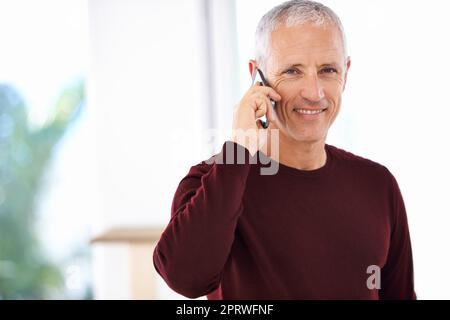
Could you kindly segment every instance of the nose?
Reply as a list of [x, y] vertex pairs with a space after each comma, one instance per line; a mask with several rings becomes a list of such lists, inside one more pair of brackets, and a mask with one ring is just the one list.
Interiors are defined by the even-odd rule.
[[301, 95], [303, 98], [313, 102], [317, 102], [321, 101], [324, 97], [324, 92], [323, 87], [320, 80], [318, 78], [317, 74], [311, 74], [313, 75], [309, 75], [305, 76], [304, 81], [302, 85], [301, 91]]

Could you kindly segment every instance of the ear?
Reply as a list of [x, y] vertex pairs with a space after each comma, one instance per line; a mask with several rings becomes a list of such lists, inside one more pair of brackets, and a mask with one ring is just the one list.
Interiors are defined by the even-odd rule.
[[349, 70], [351, 65], [351, 59], [350, 55], [347, 59], [346, 64], [346, 69], [344, 81], [343, 91], [344, 91], [346, 86], [348, 73]]
[[249, 71], [252, 78], [252, 80], [254, 76], [257, 71], [257, 64], [255, 60], [250, 60], [249, 63]]

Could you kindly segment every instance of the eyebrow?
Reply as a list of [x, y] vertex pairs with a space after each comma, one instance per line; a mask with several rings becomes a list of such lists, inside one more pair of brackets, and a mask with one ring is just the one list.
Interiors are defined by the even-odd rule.
[[[339, 65], [337, 62], [329, 62], [331, 63], [326, 63], [321, 65], [320, 68], [327, 67], [332, 67], [337, 69], [340, 70]], [[290, 68], [297, 67], [304, 67], [304, 65], [300, 63], [297, 64], [294, 64], [286, 66], [285, 66], [279, 70], [282, 71], [284, 71]]]

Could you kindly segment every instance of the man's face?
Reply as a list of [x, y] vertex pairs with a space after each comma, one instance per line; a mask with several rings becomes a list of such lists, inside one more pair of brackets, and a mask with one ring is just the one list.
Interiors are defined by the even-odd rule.
[[280, 137], [292, 139], [298, 142], [306, 142], [325, 141], [329, 128], [337, 116], [341, 106], [341, 96], [345, 86], [350, 60], [344, 61], [344, 51], [339, 29], [333, 25], [323, 26], [316, 26], [312, 24], [305, 24], [287, 28], [282, 25], [272, 33], [270, 49], [266, 64], [266, 72], [271, 86], [281, 95], [282, 99], [278, 104], [277, 114], [280, 124]]

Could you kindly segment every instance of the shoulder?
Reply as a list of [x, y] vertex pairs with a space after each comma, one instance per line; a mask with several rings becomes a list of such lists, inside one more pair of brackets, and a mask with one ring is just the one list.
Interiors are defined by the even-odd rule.
[[220, 152], [213, 155], [208, 159], [202, 161], [191, 167], [187, 177], [201, 177], [210, 173], [214, 167], [226, 167], [222, 164], [227, 164], [226, 168], [227, 167], [231, 167], [235, 164], [246, 163], [251, 162], [250, 156], [248, 150], [242, 146], [235, 143], [231, 141], [225, 141], [221, 148]]
[[196, 177], [201, 177], [206, 174], [212, 169], [213, 165], [211, 161], [212, 160], [205, 160], [192, 166], [189, 171], [187, 177], [195, 178]]
[[192, 166], [187, 174], [183, 177], [179, 183], [174, 196], [172, 203], [172, 217], [176, 212], [176, 210], [186, 204], [190, 198], [191, 198], [196, 194], [198, 189], [202, 183], [202, 178], [207, 175], [210, 170], [212, 166], [207, 164], [204, 160], [202, 162]]
[[369, 178], [373, 181], [381, 181], [389, 185], [392, 184], [392, 180], [395, 180], [391, 172], [386, 166], [375, 161], [359, 155], [357, 155], [349, 151], [327, 144], [327, 148], [331, 154], [338, 167], [348, 173], [356, 174], [356, 175]]

